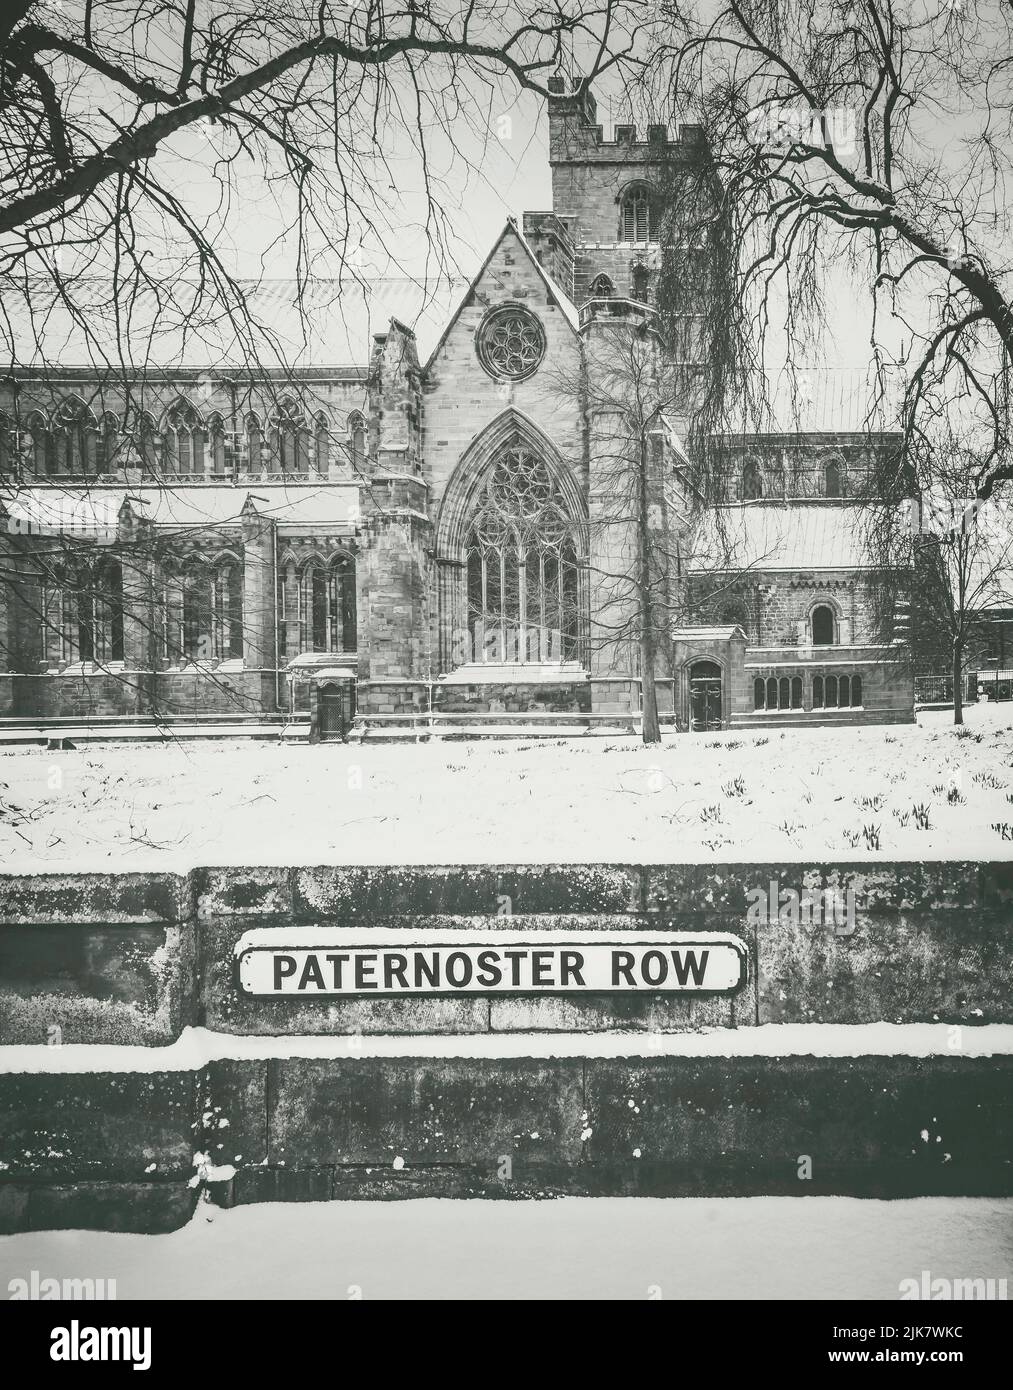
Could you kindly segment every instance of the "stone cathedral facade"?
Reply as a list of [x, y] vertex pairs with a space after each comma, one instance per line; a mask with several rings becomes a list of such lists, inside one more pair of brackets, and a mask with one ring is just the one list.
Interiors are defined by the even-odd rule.
[[[63, 355], [55, 366], [18, 368], [0, 388], [0, 718], [246, 716], [339, 709], [364, 727], [396, 727], [423, 713], [621, 715], [639, 709], [639, 673], [631, 576], [636, 534], [601, 524], [617, 427], [614, 414], [595, 412], [587, 375], [609, 334], [649, 328], [660, 253], [656, 207], [661, 172], [699, 155], [698, 130], [619, 127], [606, 140], [589, 96], [579, 103], [557, 78], [549, 110], [553, 208], [510, 221], [423, 351], [410, 304], [379, 323], [376, 314], [343, 355], [324, 350], [290, 370], [229, 363], [193, 344], [129, 382]], [[665, 601], [670, 615], [656, 666], [661, 709], [681, 729], [912, 719], [912, 680], [900, 633], [884, 626], [878, 579], [863, 559], [856, 498], [874, 450], [896, 445], [889, 433], [872, 436], [828, 393], [816, 405], [810, 429], [746, 431], [718, 442], [724, 488], [717, 505], [700, 506], [677, 422], [662, 417], [649, 438], [654, 520], [668, 538]]]

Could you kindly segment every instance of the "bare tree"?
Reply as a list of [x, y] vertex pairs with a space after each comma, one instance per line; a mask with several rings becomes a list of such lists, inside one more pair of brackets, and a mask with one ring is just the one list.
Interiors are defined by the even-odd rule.
[[872, 354], [885, 370], [899, 354], [910, 370], [903, 408], [909, 440], [936, 387], [975, 403], [978, 469], [973, 492], [987, 498], [998, 481], [1013, 476], [1007, 404], [1013, 313], [1009, 236], [1013, 11], [1007, 0], [985, 0], [971, 7], [948, 0], [729, 0], [687, 17], [681, 7], [670, 7], [671, 37], [657, 52], [650, 79], [653, 98], [698, 113], [704, 125], [721, 208], [738, 254], [727, 258], [735, 286], [727, 301], [727, 341], [739, 366], [761, 357], [768, 334], [786, 340], [794, 359], [827, 329], [827, 286], [831, 270], [846, 267], [868, 306]]
[[890, 476], [882, 476], [869, 490], [880, 495], [868, 507], [869, 548], [886, 573], [908, 573], [916, 601], [911, 611], [909, 637], [913, 661], [940, 655], [947, 661], [952, 682], [955, 725], [963, 724], [963, 685], [972, 643], [986, 634], [986, 611], [1009, 586], [1013, 564], [1013, 532], [1010, 528], [1007, 489], [1000, 487], [985, 502], [974, 495], [982, 460], [956, 437], [952, 423], [941, 413], [933, 431], [920, 431], [915, 444], [907, 450], [906, 469], [907, 496], [900, 498]]
[[[520, 93], [546, 94], [549, 73], [579, 61], [588, 84], [611, 70], [630, 73], [640, 0], [553, 0], [533, 8], [510, 0], [405, 0], [402, 4], [240, 0], [224, 8], [201, 0], [39, 0], [9, 5], [0, 24], [0, 340], [7, 371], [5, 413], [0, 422], [0, 500], [18, 495], [21, 457], [32, 446], [17, 404], [22, 383], [60, 407], [65, 357], [94, 371], [79, 386], [100, 437], [112, 398], [116, 399], [116, 455], [91, 472], [152, 477], [144, 430], [145, 394], [170, 382], [185, 345], [195, 339], [232, 375], [233, 416], [251, 388], [270, 393], [280, 410], [287, 394], [306, 395], [294, 360], [312, 331], [309, 289], [323, 286], [316, 308], [340, 319], [348, 288], [368, 283], [372, 266], [395, 265], [415, 278], [422, 301], [455, 270], [455, 217], [467, 176], [480, 181], [483, 151]], [[38, 625], [50, 625], [43, 595], [60, 581], [81, 614], [81, 647], [107, 666], [88, 617], [105, 607], [104, 588], [95, 589], [93, 545], [59, 530], [24, 554], [0, 556], [0, 583], [35, 592]], [[249, 256], [290, 264], [302, 340], [280, 333], [271, 296], [261, 296], [237, 270], [236, 245], [245, 239]], [[143, 610], [149, 564], [167, 538], [138, 535], [125, 544], [124, 583]], [[67, 497], [88, 490], [87, 467], [66, 474]], [[407, 266], [405, 248], [412, 232], [422, 248], [423, 269]], [[348, 464], [369, 485], [358, 456]], [[179, 477], [162, 476], [162, 487], [179, 488]]]
[[[692, 462], [682, 441], [699, 412], [702, 380], [698, 366], [686, 363], [658, 331], [654, 314], [622, 301], [602, 301], [597, 307], [598, 319], [585, 338], [580, 391], [589, 423], [590, 502], [588, 579], [593, 596], [591, 662], [639, 672], [643, 743], [656, 745], [661, 739], [657, 692], [657, 676], [674, 681], [672, 629], [693, 619], [687, 571], [710, 490], [707, 481], [710, 456]], [[720, 509], [709, 511], [711, 549], [703, 564], [714, 571], [710, 602], [734, 586], [735, 555]], [[575, 383], [560, 381], [560, 388], [571, 395]]]

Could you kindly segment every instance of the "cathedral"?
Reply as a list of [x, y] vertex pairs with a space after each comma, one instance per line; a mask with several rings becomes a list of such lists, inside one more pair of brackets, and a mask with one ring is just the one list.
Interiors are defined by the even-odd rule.
[[[803, 419], [750, 422], [714, 442], [721, 491], [700, 494], [680, 419], [659, 411], [642, 438], [623, 438], [624, 413], [602, 407], [594, 374], [621, 336], [650, 333], [660, 260], [658, 201], [661, 178], [700, 157], [700, 129], [617, 126], [607, 140], [590, 94], [579, 99], [556, 77], [549, 106], [552, 208], [508, 221], [477, 273], [444, 310], [393, 282], [343, 288], [317, 310], [325, 329], [310, 347], [302, 335], [287, 366], [229, 356], [210, 333], [143, 345], [143, 370], [100, 372], [71, 338], [43, 364], [24, 360], [0, 386], [0, 719], [35, 720], [295, 719], [321, 736], [393, 736], [445, 721], [478, 731], [549, 720], [586, 728], [635, 722], [641, 697], [637, 569], [644, 519], [615, 507], [615, 456], [645, 453], [644, 513], [666, 556], [651, 612], [665, 616], [653, 648], [661, 721], [680, 730], [913, 720], [913, 682], [898, 594], [866, 560], [858, 499], [877, 450], [897, 448], [890, 428], [871, 433], [857, 393], [819, 381]], [[284, 339], [287, 287], [267, 283], [257, 293]]]

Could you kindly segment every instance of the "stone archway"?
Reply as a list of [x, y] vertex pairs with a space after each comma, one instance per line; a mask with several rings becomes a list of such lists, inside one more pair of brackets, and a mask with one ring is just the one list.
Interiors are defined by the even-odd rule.
[[436, 542], [439, 590], [441, 672], [490, 660], [514, 665], [582, 660], [588, 622], [585, 571], [587, 548], [587, 508], [580, 486], [550, 440], [526, 417], [512, 409], [503, 412], [476, 438], [458, 464], [445, 492], [438, 515]]

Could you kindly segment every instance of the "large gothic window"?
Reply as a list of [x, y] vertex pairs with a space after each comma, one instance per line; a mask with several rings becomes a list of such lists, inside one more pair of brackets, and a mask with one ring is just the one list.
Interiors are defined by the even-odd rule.
[[243, 652], [243, 568], [237, 556], [225, 554], [214, 560], [194, 554], [177, 565], [168, 560], [164, 567], [164, 630], [163, 649], [165, 657], [171, 661], [201, 662], [242, 658]]
[[490, 469], [478, 497], [467, 540], [468, 623], [475, 662], [555, 662], [578, 659], [580, 632], [580, 585], [574, 526], [545, 461], [523, 444], [516, 443], [505, 450]]
[[41, 598], [41, 656], [53, 666], [61, 662], [103, 663], [124, 660], [123, 583], [121, 565], [114, 559], [104, 555], [93, 563], [83, 560], [56, 565], [47, 570]]

